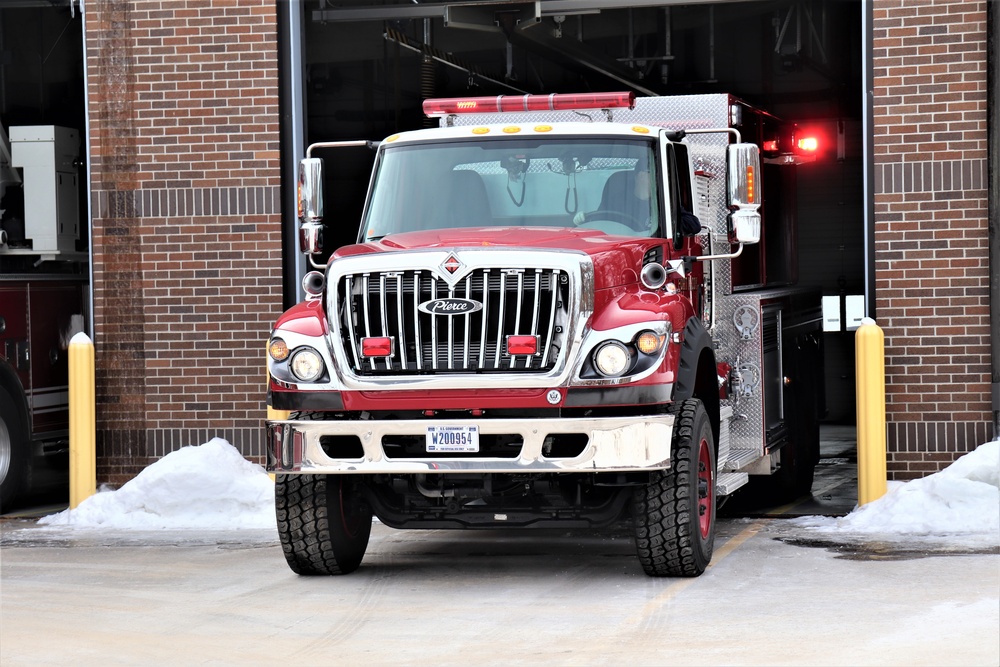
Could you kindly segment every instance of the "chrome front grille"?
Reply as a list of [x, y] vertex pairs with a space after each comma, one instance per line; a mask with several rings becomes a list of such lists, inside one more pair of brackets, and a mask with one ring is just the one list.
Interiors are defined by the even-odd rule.
[[[568, 320], [569, 276], [564, 270], [556, 268], [510, 268], [490, 267], [473, 269], [456, 281], [449, 281], [436, 271], [411, 269], [349, 273], [340, 277], [337, 286], [338, 317], [343, 345], [353, 374], [364, 376], [379, 376], [399, 374], [423, 374], [513, 372], [547, 372], [555, 366], [565, 343], [565, 324]], [[456, 299], [479, 308], [473, 312], [444, 315], [427, 312], [427, 304], [441, 299]], [[391, 338], [391, 356], [365, 356], [363, 349], [363, 339]], [[508, 336], [535, 337], [535, 354], [510, 354], [507, 348]]]

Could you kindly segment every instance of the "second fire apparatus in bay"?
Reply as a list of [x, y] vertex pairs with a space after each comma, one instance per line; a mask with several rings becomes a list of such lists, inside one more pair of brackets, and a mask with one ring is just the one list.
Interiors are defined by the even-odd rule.
[[[301, 574], [340, 574], [357, 569], [367, 548], [373, 515], [393, 528], [599, 527], [630, 519], [640, 564], [650, 576], [697, 576], [712, 559], [718, 503], [755, 477], [784, 498], [809, 492], [818, 455], [823, 388], [820, 294], [796, 287], [795, 164], [803, 160], [793, 127], [726, 94], [636, 99], [631, 93], [426, 100], [423, 109], [443, 127], [396, 134], [379, 143], [357, 243], [337, 250], [304, 279], [307, 298], [277, 320], [268, 343], [268, 405], [289, 418], [267, 420], [268, 469], [275, 473], [279, 534], [290, 569]], [[313, 153], [366, 142], [337, 142], [311, 145], [300, 169], [300, 242], [312, 259], [322, 251], [323, 166]]]

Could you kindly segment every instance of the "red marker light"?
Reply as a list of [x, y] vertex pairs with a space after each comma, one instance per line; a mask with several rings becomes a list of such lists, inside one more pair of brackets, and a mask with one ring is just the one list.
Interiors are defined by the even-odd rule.
[[502, 95], [491, 97], [443, 98], [426, 99], [423, 103], [423, 111], [429, 117], [438, 117], [451, 114], [570, 110], [612, 108], [635, 108], [635, 92], [612, 93], [528, 95], [518, 96]]
[[522, 355], [533, 355], [537, 353], [537, 347], [538, 341], [536, 336], [526, 335], [510, 335], [506, 337], [507, 352], [509, 356]]
[[769, 140], [763, 142], [762, 149], [765, 152], [778, 152], [778, 140]]
[[390, 337], [370, 337], [361, 339], [361, 349], [363, 357], [388, 357], [392, 356], [393, 350], [393, 339]]
[[818, 140], [814, 137], [808, 137], [797, 140], [797, 146], [800, 150], [804, 151], [813, 152], [818, 149]]

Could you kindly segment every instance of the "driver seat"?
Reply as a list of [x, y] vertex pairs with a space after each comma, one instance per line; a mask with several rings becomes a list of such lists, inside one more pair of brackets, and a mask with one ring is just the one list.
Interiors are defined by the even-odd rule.
[[634, 195], [635, 181], [635, 174], [631, 171], [617, 171], [608, 178], [604, 186], [601, 201], [597, 209], [618, 212], [635, 218], [640, 212], [636, 209], [637, 199]]
[[455, 170], [448, 175], [448, 188], [445, 198], [447, 208], [445, 218], [448, 227], [468, 227], [491, 226], [493, 221], [493, 217], [487, 192], [482, 178], [477, 172], [470, 170]]

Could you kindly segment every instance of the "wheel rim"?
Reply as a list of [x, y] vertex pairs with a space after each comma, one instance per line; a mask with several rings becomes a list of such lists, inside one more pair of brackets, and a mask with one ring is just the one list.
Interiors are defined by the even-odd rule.
[[5, 480], [9, 472], [12, 453], [12, 445], [9, 431], [6, 422], [0, 417], [0, 481]]
[[698, 460], [698, 518], [700, 532], [702, 539], [706, 539], [710, 533], [712, 522], [714, 495], [713, 471], [711, 467], [710, 445], [704, 437], [700, 442]]

